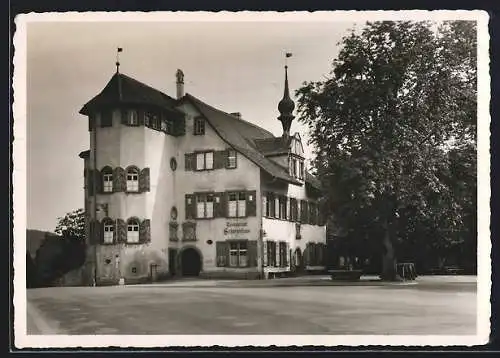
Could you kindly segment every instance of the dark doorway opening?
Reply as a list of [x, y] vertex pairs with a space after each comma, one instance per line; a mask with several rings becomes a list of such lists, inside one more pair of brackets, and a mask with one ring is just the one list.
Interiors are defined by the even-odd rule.
[[200, 255], [196, 249], [192, 248], [187, 248], [182, 251], [181, 258], [181, 265], [182, 275], [190, 277], [198, 276], [201, 270], [201, 259]]
[[297, 273], [303, 272], [304, 268], [304, 266], [301, 249], [299, 248], [298, 247], [295, 251], [294, 259], [295, 261], [295, 268]]
[[175, 276], [177, 274], [176, 270], [177, 266], [176, 262], [177, 258], [177, 254], [178, 250], [176, 249], [168, 249], [169, 256], [168, 258], [169, 272], [171, 276]]

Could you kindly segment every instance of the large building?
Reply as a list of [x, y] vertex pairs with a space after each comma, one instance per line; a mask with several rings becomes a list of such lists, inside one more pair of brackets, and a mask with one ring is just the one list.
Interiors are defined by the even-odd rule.
[[85, 206], [89, 244], [86, 268], [88, 281], [98, 285], [149, 281], [174, 276], [260, 278], [297, 272], [322, 270], [325, 265], [326, 227], [317, 202], [321, 194], [319, 182], [306, 170], [301, 135], [289, 133], [295, 105], [289, 94], [286, 65], [284, 95], [278, 106], [283, 135], [277, 138], [268, 131], [242, 119], [240, 113], [227, 113], [208, 104], [188, 93], [184, 94], [184, 74], [179, 69], [176, 74], [177, 96], [173, 98], [120, 72], [117, 63], [117, 71], [100, 93], [83, 106], [80, 113], [88, 118], [91, 149], [79, 154], [84, 160], [85, 184]]

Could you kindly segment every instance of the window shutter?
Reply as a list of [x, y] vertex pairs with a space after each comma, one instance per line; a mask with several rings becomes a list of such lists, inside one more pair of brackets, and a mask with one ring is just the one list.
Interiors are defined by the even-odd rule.
[[217, 241], [216, 244], [216, 261], [217, 267], [223, 267], [227, 266], [229, 254], [229, 244], [225, 241]]
[[150, 190], [150, 170], [149, 168], [145, 168], [141, 170], [139, 176], [139, 191], [142, 192], [149, 192]]
[[225, 217], [225, 193], [223, 192], [216, 192], [218, 193], [214, 193], [214, 217]]
[[115, 220], [113, 220], [113, 244], [117, 243], [117, 221]]
[[190, 171], [194, 170], [194, 166], [195, 154], [193, 153], [186, 153], [185, 156], [185, 169], [186, 171]]
[[98, 170], [96, 170], [94, 171], [95, 175], [94, 179], [96, 182], [96, 192], [98, 193], [102, 193], [103, 191], [103, 184], [101, 172]]
[[307, 243], [304, 252], [304, 260], [305, 266], [311, 266], [311, 243]]
[[120, 167], [116, 167], [113, 171], [113, 191], [116, 192], [121, 192], [126, 190], [126, 174], [124, 169]]
[[247, 265], [250, 267], [257, 267], [257, 241], [255, 240], [251, 240], [247, 242], [247, 252], [248, 256]]
[[186, 194], [185, 197], [185, 216], [187, 220], [192, 219], [194, 219], [195, 215], [195, 210], [194, 195], [190, 194]]
[[94, 181], [93, 170], [91, 170], [89, 169], [87, 173], [87, 180], [88, 196], [94, 196], [94, 184], [93, 186]]
[[115, 229], [116, 233], [116, 242], [119, 243], [124, 243], [126, 242], [127, 232], [127, 225], [125, 221], [121, 219], [117, 219], [116, 221], [116, 225]]
[[286, 242], [286, 246], [285, 261], [285, 266], [288, 267], [290, 266], [290, 261], [291, 257], [290, 252], [290, 246], [289, 242]]
[[91, 116], [89, 116], [88, 121], [88, 131], [91, 132], [95, 125], [95, 117]]
[[220, 169], [225, 168], [225, 155], [226, 151], [214, 151], [213, 168], [216, 169]]
[[256, 191], [254, 190], [252, 191], [247, 191], [246, 196], [246, 215], [249, 216], [256, 216]]
[[301, 202], [301, 223], [308, 224], [309, 222], [309, 218], [308, 220], [309, 215], [308, 210], [309, 212], [307, 201], [303, 200]]
[[[222, 151], [222, 161], [224, 169], [229, 167], [228, 156], [229, 158], [229, 150], [231, 149], [226, 150]], [[237, 154], [235, 150], [236, 160], [236, 167], [237, 165]]]
[[268, 244], [267, 240], [265, 241], [263, 241], [263, 266], [266, 267], [268, 266]]
[[149, 219], [145, 219], [140, 223], [139, 228], [139, 242], [143, 243], [147, 243], [151, 242], [150, 221]]
[[279, 242], [274, 242], [273, 244], [275, 251], [275, 260], [274, 265], [275, 267], [279, 267], [280, 259], [280, 247]]

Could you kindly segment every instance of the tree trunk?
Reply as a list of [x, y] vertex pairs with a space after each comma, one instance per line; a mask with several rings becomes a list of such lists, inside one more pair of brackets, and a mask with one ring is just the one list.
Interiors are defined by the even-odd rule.
[[384, 226], [383, 248], [384, 248], [383, 252], [382, 263], [382, 272], [380, 278], [385, 281], [397, 281], [396, 263], [393, 245], [391, 239], [389, 226], [386, 222]]

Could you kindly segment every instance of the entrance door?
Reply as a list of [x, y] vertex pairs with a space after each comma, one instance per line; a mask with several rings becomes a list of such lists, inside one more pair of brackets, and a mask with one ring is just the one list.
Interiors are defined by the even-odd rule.
[[177, 254], [178, 250], [176, 249], [171, 249], [169, 248], [168, 250], [169, 256], [168, 260], [169, 264], [169, 274], [170, 272], [171, 276], [175, 276], [177, 273], [177, 269], [176, 271], [177, 265], [176, 261], [177, 259]]
[[304, 266], [303, 263], [301, 249], [299, 248], [298, 247], [295, 251], [295, 259], [296, 271], [299, 272], [303, 271]]
[[192, 277], [194, 276], [198, 276], [201, 270], [201, 258], [197, 250], [193, 248], [187, 248], [182, 251], [181, 258], [181, 268], [183, 276], [188, 276]]

